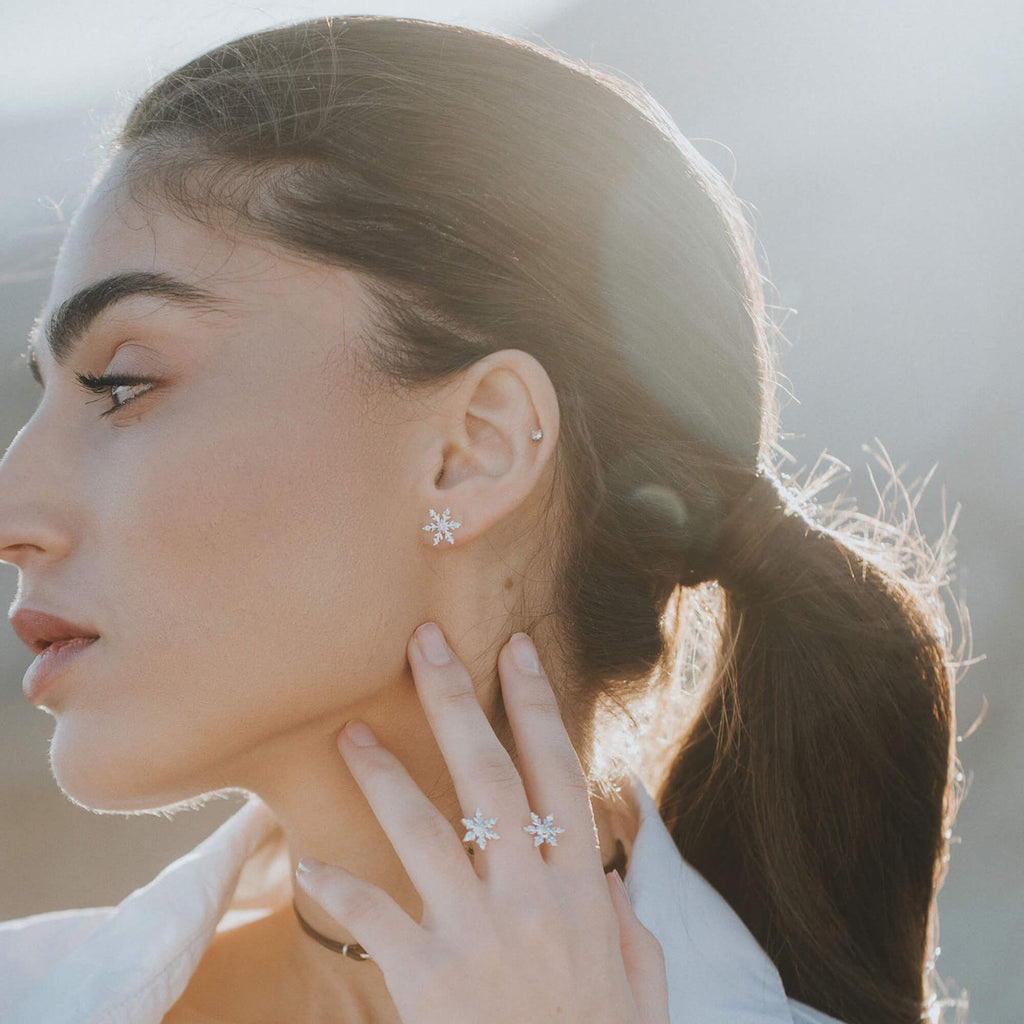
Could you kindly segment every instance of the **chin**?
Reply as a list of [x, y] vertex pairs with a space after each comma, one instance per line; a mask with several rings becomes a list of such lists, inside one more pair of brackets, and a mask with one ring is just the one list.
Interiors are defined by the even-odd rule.
[[75, 734], [68, 721], [59, 720], [50, 742], [49, 761], [51, 773], [61, 791], [75, 805], [98, 814], [157, 814], [164, 816], [180, 810], [197, 809], [216, 794], [193, 788], [173, 778], [174, 771], [159, 773], [151, 750], [144, 750], [145, 744], [130, 749], [114, 748], [94, 737], [86, 738]]

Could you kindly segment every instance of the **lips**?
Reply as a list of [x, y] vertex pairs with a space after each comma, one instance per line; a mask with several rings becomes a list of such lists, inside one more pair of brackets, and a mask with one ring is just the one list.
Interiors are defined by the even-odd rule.
[[22, 641], [33, 653], [38, 655], [52, 645], [67, 641], [80, 639], [93, 640], [98, 638], [98, 632], [90, 626], [75, 623], [38, 610], [23, 608], [9, 618], [15, 632]]

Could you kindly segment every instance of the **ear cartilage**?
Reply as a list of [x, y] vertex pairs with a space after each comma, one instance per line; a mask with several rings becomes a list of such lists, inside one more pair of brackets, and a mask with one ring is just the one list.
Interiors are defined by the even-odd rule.
[[421, 528], [425, 531], [434, 531], [433, 543], [435, 547], [441, 540], [446, 540], [453, 545], [455, 543], [451, 532], [460, 527], [462, 523], [450, 520], [450, 508], [446, 508], [440, 515], [433, 509], [428, 510], [432, 521]]

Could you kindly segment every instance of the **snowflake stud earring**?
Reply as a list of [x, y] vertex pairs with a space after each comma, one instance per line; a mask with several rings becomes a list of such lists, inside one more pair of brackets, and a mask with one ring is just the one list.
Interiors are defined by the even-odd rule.
[[500, 839], [499, 835], [493, 828], [497, 821], [497, 817], [488, 819], [483, 817], [481, 810], [477, 808], [475, 817], [471, 819], [462, 818], [462, 824], [468, 828], [462, 842], [477, 842], [482, 851], [486, 848], [487, 841]]
[[564, 833], [564, 829], [553, 824], [553, 814], [543, 818], [531, 811], [532, 824], [522, 829], [533, 836], [535, 848], [544, 843], [557, 846], [557, 835]]
[[432, 521], [421, 528], [425, 531], [434, 531], [433, 543], [435, 547], [443, 539], [454, 545], [452, 533], [455, 529], [461, 527], [462, 523], [450, 520], [450, 508], [446, 508], [440, 515], [433, 509], [428, 510]]

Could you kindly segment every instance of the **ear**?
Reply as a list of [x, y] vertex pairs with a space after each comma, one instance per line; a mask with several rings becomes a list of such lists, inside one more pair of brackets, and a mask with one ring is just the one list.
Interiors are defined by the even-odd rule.
[[[547, 372], [536, 358], [520, 350], [510, 349], [488, 354], [461, 372], [454, 387], [442, 391], [427, 448], [429, 462], [420, 495], [425, 542], [430, 543], [434, 537], [458, 546], [481, 535], [524, 503], [535, 491], [552, 459], [559, 430], [558, 400]], [[461, 524], [448, 530], [433, 528], [449, 508], [448, 521]], [[538, 441], [530, 436], [539, 428], [544, 436]]]

